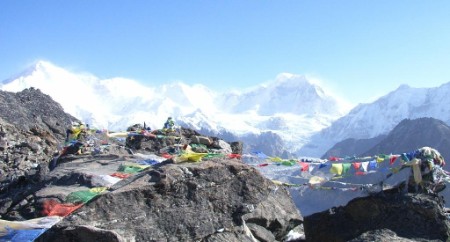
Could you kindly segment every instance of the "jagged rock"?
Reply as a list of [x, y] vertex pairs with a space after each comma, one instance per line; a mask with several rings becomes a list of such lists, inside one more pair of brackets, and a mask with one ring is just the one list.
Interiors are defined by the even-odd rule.
[[195, 163], [187, 163], [177, 164], [163, 163], [153, 170], [148, 171], [128, 182], [124, 181], [120, 187], [114, 186], [112, 191], [97, 198], [66, 218], [40, 237], [40, 241], [58, 241], [68, 239], [65, 235], [66, 231], [78, 226], [91, 226], [103, 230], [114, 231], [127, 241], [158, 241], [162, 240], [173, 241], [192, 241], [196, 240], [213, 241], [252, 241], [252, 234], [246, 235], [246, 231], [250, 231], [245, 224], [252, 223], [262, 227], [271, 233], [276, 239], [281, 240], [290, 229], [301, 224], [302, 219], [291, 199], [288, 192], [282, 188], [277, 187], [253, 168], [235, 160], [223, 160], [217, 159]]
[[33, 184], [42, 180], [48, 170], [45, 167], [64, 139], [66, 127], [70, 125], [72, 120], [77, 120], [63, 111], [61, 105], [52, 100], [49, 96], [44, 94], [38, 89], [30, 88], [17, 93], [0, 91], [0, 148], [1, 152], [0, 157], [0, 218], [11, 218], [15, 214], [14, 209], [22, 207], [24, 199], [23, 195], [28, 194], [28, 184]]
[[276, 241], [275, 236], [269, 231], [265, 228], [256, 224], [251, 223], [247, 223], [247, 226], [250, 230], [255, 238], [256, 239], [259, 241], [264, 242], [272, 242]]
[[59, 140], [64, 137], [66, 128], [70, 125], [72, 120], [77, 120], [76, 118], [64, 112], [60, 104], [56, 102], [49, 96], [42, 93], [39, 89], [29, 88], [17, 93], [0, 91], [0, 113], [2, 113], [2, 119], [6, 122], [15, 125], [20, 130], [28, 131], [29, 130], [40, 130], [57, 135], [57, 139]]
[[282, 240], [283, 236], [289, 233], [290, 230], [303, 223], [303, 217], [296, 211], [297, 209], [290, 199], [280, 199], [280, 197], [291, 197], [288, 191], [272, 185], [273, 192], [270, 193], [266, 200], [265, 200], [258, 206], [253, 208], [252, 212], [244, 215], [243, 218], [248, 224], [252, 223], [268, 229], [275, 236], [277, 240]]
[[[372, 196], [355, 199], [351, 201], [344, 207], [339, 207], [305, 217], [304, 222], [304, 228], [307, 241], [362, 241], [356, 239], [364, 233], [385, 229], [392, 231], [396, 236], [407, 239], [422, 241], [436, 240], [441, 241], [447, 241], [450, 235], [450, 224], [443, 210], [443, 200], [435, 194], [415, 194], [409, 193], [405, 194], [397, 189], [392, 189]], [[377, 232], [377, 238], [381, 238], [384, 235]], [[391, 234], [385, 235], [388, 239], [393, 237]], [[373, 232], [370, 236], [374, 236]]]

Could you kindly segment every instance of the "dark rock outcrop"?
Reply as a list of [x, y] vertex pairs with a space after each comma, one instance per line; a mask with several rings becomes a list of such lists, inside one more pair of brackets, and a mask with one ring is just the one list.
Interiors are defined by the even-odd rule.
[[64, 140], [66, 128], [70, 126], [72, 120], [77, 120], [63, 111], [60, 105], [37, 89], [30, 88], [17, 93], [0, 91], [0, 167], [0, 217], [5, 218], [9, 218], [8, 213], [27, 203], [31, 194], [29, 190], [28, 184], [40, 183], [48, 171], [47, 165], [54, 153], [58, 151], [58, 147]]
[[447, 241], [450, 236], [450, 222], [445, 215], [442, 199], [436, 195], [432, 194], [413, 194], [409, 193], [405, 194], [396, 189], [392, 189], [367, 197], [355, 199], [351, 201], [344, 207], [339, 207], [305, 217], [304, 226], [307, 241], [366, 241], [367, 238], [374, 238], [369, 241], [385, 241], [389, 238], [393, 241]]
[[18, 130], [31, 131], [34, 135], [37, 131], [32, 130], [42, 130], [42, 132], [49, 133], [56, 139], [55, 142], [64, 138], [66, 129], [70, 126], [71, 122], [77, 120], [76, 118], [64, 112], [60, 104], [56, 102], [49, 96], [42, 93], [39, 89], [29, 88], [17, 93], [15, 93], [0, 91], [0, 108], [1, 118], [6, 122], [15, 126]]

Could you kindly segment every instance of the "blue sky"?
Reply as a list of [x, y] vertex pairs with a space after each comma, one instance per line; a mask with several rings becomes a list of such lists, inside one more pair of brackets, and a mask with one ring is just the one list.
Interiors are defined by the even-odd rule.
[[383, 95], [404, 83], [414, 87], [433, 87], [450, 81], [450, 1], [435, 0], [431, 1], [370, 1], [366, 0], [348, 1], [295, 0], [267, 1], [238, 0], [220, 1], [166, 1], [136, 0], [131, 1], [95, 0], [60, 1], [56, 0], [24, 1], [2, 0], [0, 6], [0, 80], [4, 80], [20, 72], [33, 61], [42, 59], [72, 70], [89, 72], [102, 78], [122, 76], [152, 85], [179, 80], [188, 84], [201, 83], [215, 90], [221, 90], [245, 88], [274, 79], [281, 72], [302, 74], [319, 79], [326, 86], [353, 103], [366, 102], [376, 96]]

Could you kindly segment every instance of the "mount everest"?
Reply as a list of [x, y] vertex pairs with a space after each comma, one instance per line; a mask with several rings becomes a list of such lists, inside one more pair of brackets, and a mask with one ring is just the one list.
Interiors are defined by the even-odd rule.
[[313, 83], [303, 76], [285, 73], [279, 74], [273, 81], [243, 90], [236, 90], [220, 93], [198, 84], [190, 86], [178, 81], [158, 86], [146, 86], [134, 80], [119, 77], [107, 79], [102, 79], [87, 73], [74, 73], [45, 61], [40, 61], [22, 73], [1, 83], [0, 89], [4, 91], [17, 92], [30, 87], [38, 88], [63, 106], [65, 111], [96, 128], [105, 128], [111, 130], [123, 130], [130, 125], [144, 122], [153, 129], [160, 129], [168, 116], [174, 117], [178, 124], [201, 131], [207, 134], [244, 141], [247, 145], [247, 150], [257, 149], [271, 155], [280, 155], [284, 152], [297, 150], [309, 141], [311, 135], [331, 125], [333, 121], [342, 116], [349, 110], [349, 104], [331, 95], [318, 85]]

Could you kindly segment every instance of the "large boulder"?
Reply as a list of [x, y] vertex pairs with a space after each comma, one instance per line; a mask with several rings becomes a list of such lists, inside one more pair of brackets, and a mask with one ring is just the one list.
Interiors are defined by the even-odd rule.
[[[286, 190], [277, 186], [260, 174], [257, 170], [234, 159], [217, 159], [194, 163], [171, 164], [168, 160], [150, 170], [122, 181], [113, 186], [109, 192], [100, 196], [67, 217], [39, 238], [39, 241], [94, 241], [102, 234], [107, 234], [112, 241], [255, 241], [255, 235], [266, 234], [267, 238], [282, 240], [290, 230], [302, 223], [302, 218]], [[86, 240], [86, 233], [92, 235], [91, 239]]]

